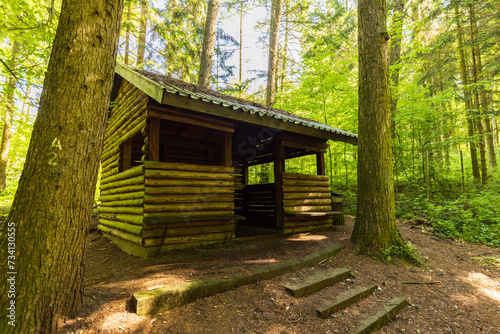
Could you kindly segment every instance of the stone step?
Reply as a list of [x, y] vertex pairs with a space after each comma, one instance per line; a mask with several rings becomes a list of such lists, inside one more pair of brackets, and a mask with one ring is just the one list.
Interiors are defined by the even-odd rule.
[[339, 295], [332, 301], [324, 301], [322, 305], [316, 309], [318, 316], [323, 319], [327, 318], [332, 314], [345, 308], [351, 305], [368, 296], [372, 293], [377, 289], [377, 285], [368, 286], [356, 287], [349, 290]]
[[383, 309], [368, 317], [364, 320], [362, 322], [355, 333], [358, 334], [363, 334], [370, 333], [379, 329], [383, 327], [403, 309], [408, 303], [405, 297], [397, 297], [392, 299], [389, 303], [385, 305]]
[[318, 291], [324, 288], [335, 284], [349, 277], [351, 272], [345, 268], [335, 268], [316, 272], [316, 273], [283, 285], [287, 292], [296, 298], [308, 295]]

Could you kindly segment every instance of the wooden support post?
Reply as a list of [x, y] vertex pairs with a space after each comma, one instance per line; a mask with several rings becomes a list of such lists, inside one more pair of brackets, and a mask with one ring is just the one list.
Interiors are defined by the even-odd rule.
[[232, 161], [232, 133], [228, 132], [224, 132], [223, 142], [222, 146], [223, 154], [223, 166], [230, 167], [232, 166], [231, 159]]
[[317, 175], [326, 175], [326, 169], [324, 153], [320, 152], [316, 154], [317, 171]]
[[120, 169], [121, 172], [131, 168], [132, 156], [132, 140], [126, 140], [122, 145], [122, 155], [121, 160], [122, 158]]
[[278, 134], [274, 139], [274, 169], [275, 183], [276, 205], [276, 223], [278, 228], [283, 228], [284, 224], [283, 223], [284, 218], [283, 207], [283, 174], [285, 171], [285, 152], [284, 147], [282, 144], [282, 140], [281, 135]]
[[248, 185], [249, 177], [248, 173], [249, 171], [248, 161], [246, 158], [243, 162], [242, 167], [242, 181], [244, 185]]
[[160, 161], [159, 157], [160, 151], [159, 147], [160, 139], [160, 120], [156, 118], [150, 118], [149, 131], [149, 159], [152, 161]]

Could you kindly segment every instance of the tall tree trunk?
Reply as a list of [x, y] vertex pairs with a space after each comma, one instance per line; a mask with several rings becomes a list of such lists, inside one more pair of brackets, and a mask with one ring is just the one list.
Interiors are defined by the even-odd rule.
[[208, 4], [206, 21], [205, 26], [202, 51], [198, 81], [198, 85], [208, 88], [210, 87], [210, 82], [216, 36], [217, 23], [217, 19], [219, 6], [219, 0], [209, 0]]
[[[11, 281], [0, 280], [0, 325], [3, 334], [20, 333], [57, 333], [62, 319], [74, 316], [82, 301], [85, 245], [94, 199], [96, 182], [114, 72], [123, 0], [94, 0], [80, 1], [66, 0], [62, 3], [59, 22], [45, 79], [38, 112], [23, 171], [9, 216], [0, 235], [0, 270]], [[15, 312], [9, 311], [6, 306], [15, 304]]]
[[474, 181], [479, 182], [481, 178], [480, 173], [475, 140], [473, 138], [475, 134], [474, 117], [472, 109], [472, 96], [469, 85], [469, 76], [466, 65], [463, 38], [463, 34], [460, 19], [458, 4], [455, 8], [455, 12], [459, 47], [460, 66], [461, 72], [460, 72], [463, 89], [467, 118], [469, 142], [472, 169]]
[[391, 76], [391, 89], [390, 100], [391, 122], [391, 130], [393, 138], [395, 138], [395, 116], [397, 108], [398, 98], [399, 70], [397, 66], [400, 60], [401, 52], [401, 48], [402, 30], [404, 14], [404, 0], [396, 0], [394, 4], [393, 14], [393, 18], [390, 29], [391, 39], [390, 43], [389, 64]]
[[270, 26], [270, 39], [269, 46], [268, 69], [267, 77], [266, 100], [266, 106], [273, 106], [275, 97], [275, 80], [277, 69], [278, 54], [279, 36], [279, 30], [281, 19], [281, 15], [283, 3], [283, 0], [272, 0], [272, 4]]
[[146, 41], [147, 28], [148, 18], [148, 4], [146, 0], [142, 0], [141, 7], [141, 11], [140, 26], [138, 40], [138, 49], [137, 54], [136, 67], [141, 68], [143, 67], [145, 59]]
[[285, 10], [284, 8], [285, 22], [284, 32], [285, 30], [284, 43], [282, 53], [280, 82], [279, 87], [280, 87], [280, 91], [283, 91], [286, 75], [286, 71], [288, 58], [287, 57], [288, 53], [289, 35], [289, 20], [290, 0], [284, 0]]
[[357, 213], [354, 229], [351, 237], [357, 250], [370, 253], [386, 249], [393, 245], [405, 245], [396, 225], [395, 212], [393, 174], [390, 99], [390, 90], [388, 56], [388, 44], [389, 36], [387, 32], [386, 17], [386, 0], [359, 0], [358, 7], [359, 82], [358, 87], [359, 100], [358, 123], [358, 182]]
[[487, 182], [487, 164], [485, 139], [484, 132], [483, 123], [481, 115], [481, 105], [479, 99], [478, 87], [479, 79], [479, 71], [477, 62], [475, 30], [474, 28], [475, 22], [474, 6], [469, 4], [470, 33], [471, 31], [471, 49], [472, 67], [473, 81], [476, 86], [474, 96], [475, 116], [476, 126], [478, 137], [478, 141], [480, 154], [481, 170], [481, 181], [483, 184]]
[[130, 51], [130, 34], [131, 34], [130, 30], [131, 10], [131, 0], [130, 0], [125, 3], [126, 10], [126, 22], [125, 43], [125, 50], [124, 61], [125, 65], [129, 65]]
[[484, 86], [482, 83], [482, 63], [480, 49], [477, 41], [478, 33], [474, 4], [472, 4], [468, 6], [469, 8], [469, 13], [472, 45], [475, 57], [476, 65], [475, 74], [477, 75], [476, 82], [480, 84], [477, 87], [480, 99], [480, 115], [481, 113], [485, 137], [486, 148], [488, 156], [489, 167], [492, 169], [496, 167], [496, 159], [493, 139], [491, 118], [489, 117], [487, 112], [488, 108], [488, 103]]
[[[6, 103], [2, 119], [3, 127], [0, 149], [0, 190], [5, 190], [6, 184], [8, 161], [12, 132], [12, 128], [13, 116], [15, 108], [15, 92], [18, 79], [13, 74], [9, 74], [5, 89], [6, 99]], [[11, 58], [9, 65], [10, 70], [14, 71], [18, 61], [20, 45], [18, 41], [14, 41], [12, 47]]]
[[[243, 40], [243, 0], [240, 0], [240, 11], [239, 16], [240, 14], [239, 20], [240, 18], [239, 33], [239, 82], [241, 86], [242, 80], [242, 52], [243, 46], [242, 48]], [[241, 92], [241, 87], [240, 89], [240, 94]]]

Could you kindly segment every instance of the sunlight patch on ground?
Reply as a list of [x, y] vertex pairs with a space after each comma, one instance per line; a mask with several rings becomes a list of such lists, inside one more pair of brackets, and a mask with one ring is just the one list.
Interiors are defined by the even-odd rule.
[[478, 298], [475, 296], [470, 294], [454, 293], [452, 294], [451, 294], [450, 298], [456, 302], [461, 304], [470, 306], [471, 305], [477, 305], [479, 302]]
[[286, 239], [289, 241], [319, 241], [327, 239], [327, 237], [323, 235], [305, 234], [298, 234]]
[[126, 329], [137, 328], [140, 323], [144, 321], [144, 318], [131, 313], [125, 312], [118, 312], [111, 314], [105, 318], [101, 325], [101, 329], [114, 332], [127, 331]]
[[497, 281], [484, 274], [480, 273], [469, 273], [465, 280], [472, 284], [474, 287], [487, 297], [500, 303], [500, 282]]

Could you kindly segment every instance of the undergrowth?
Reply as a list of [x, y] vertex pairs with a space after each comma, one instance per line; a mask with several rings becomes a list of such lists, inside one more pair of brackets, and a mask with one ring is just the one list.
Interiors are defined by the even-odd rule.
[[474, 243], [479, 243], [494, 247], [500, 247], [500, 183], [497, 178], [493, 178], [486, 186], [472, 186], [462, 193], [456, 194], [454, 198], [448, 193], [446, 197], [435, 194], [428, 199], [424, 191], [415, 187], [410, 191], [398, 195], [396, 210], [397, 217], [410, 220], [420, 224], [429, 226], [432, 234], [440, 238], [466, 241]]

